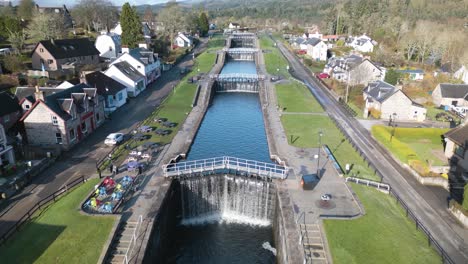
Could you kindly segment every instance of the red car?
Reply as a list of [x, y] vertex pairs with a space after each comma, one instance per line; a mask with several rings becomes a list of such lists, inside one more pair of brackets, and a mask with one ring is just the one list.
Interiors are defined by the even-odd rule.
[[304, 55], [308, 52], [305, 50], [299, 50], [295, 52], [300, 55]]
[[330, 75], [326, 73], [319, 73], [318, 72], [317, 77], [321, 79], [330, 78]]

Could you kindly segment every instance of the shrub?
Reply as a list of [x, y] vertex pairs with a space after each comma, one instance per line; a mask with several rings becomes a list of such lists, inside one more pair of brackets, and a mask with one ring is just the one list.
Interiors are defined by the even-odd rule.
[[311, 67], [313, 63], [312, 59], [309, 58], [305, 58], [304, 61], [305, 64], [310, 67], [310, 65]]
[[408, 162], [409, 166], [415, 170], [419, 175], [424, 176], [429, 176], [430, 172], [429, 167], [423, 162], [419, 160], [410, 159]]
[[378, 119], [380, 119], [381, 115], [381, 111], [374, 108], [371, 108], [370, 110], [370, 114], [373, 118]]
[[12, 73], [16, 73], [21, 72], [24, 68], [24, 66], [19, 57], [14, 55], [6, 55], [4, 59], [4, 66], [6, 70]]

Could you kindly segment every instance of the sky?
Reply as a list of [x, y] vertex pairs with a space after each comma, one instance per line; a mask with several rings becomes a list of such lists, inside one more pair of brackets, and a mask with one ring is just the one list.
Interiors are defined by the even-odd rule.
[[[68, 7], [71, 7], [76, 4], [80, 0], [35, 0], [36, 3], [43, 6], [60, 6], [64, 4]], [[169, 1], [167, 0], [109, 0], [116, 5], [120, 6], [124, 4], [125, 2], [129, 2], [132, 5], [154, 4], [163, 3]], [[15, 0], [11, 2], [15, 3], [14, 4], [19, 2], [19, 0]]]

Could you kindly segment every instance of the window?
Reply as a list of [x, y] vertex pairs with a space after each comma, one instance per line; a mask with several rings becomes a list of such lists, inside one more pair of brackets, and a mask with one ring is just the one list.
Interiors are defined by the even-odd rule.
[[62, 144], [62, 137], [61, 133], [56, 133], [56, 143], [58, 144]]
[[112, 46], [109, 46], [109, 51], [113, 51], [113, 50]]
[[40, 51], [41, 53], [45, 51], [44, 50], [43, 48], [40, 48]]
[[121, 93], [118, 94], [118, 99], [119, 101], [123, 100], [123, 94]]
[[81, 128], [83, 133], [86, 132], [87, 132], [87, 128], [86, 121], [81, 124]]
[[96, 113], [96, 121], [99, 122], [100, 120], [100, 118], [99, 113]]
[[459, 101], [452, 101], [452, 105], [455, 106], [457, 106], [458, 102]]
[[53, 64], [53, 60], [49, 60], [51, 59], [47, 60], [47, 61], [49, 65], [52, 64]]
[[52, 124], [54, 125], [58, 125], [58, 120], [57, 116], [52, 116]]
[[30, 109], [30, 105], [28, 104], [26, 104], [25, 107], [25, 109]]
[[69, 133], [70, 139], [70, 141], [74, 141], [76, 136], [75, 133], [75, 129], [70, 129]]

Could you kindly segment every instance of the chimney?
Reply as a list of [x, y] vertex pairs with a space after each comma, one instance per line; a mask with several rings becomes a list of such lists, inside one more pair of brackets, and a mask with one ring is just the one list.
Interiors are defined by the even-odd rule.
[[124, 45], [121, 47], [121, 52], [124, 53], [129, 53], [129, 49], [130, 50], [128, 46]]
[[36, 100], [41, 100], [45, 102], [45, 99], [44, 92], [39, 90], [39, 88], [36, 84], [35, 88], [36, 90], [34, 94]]

